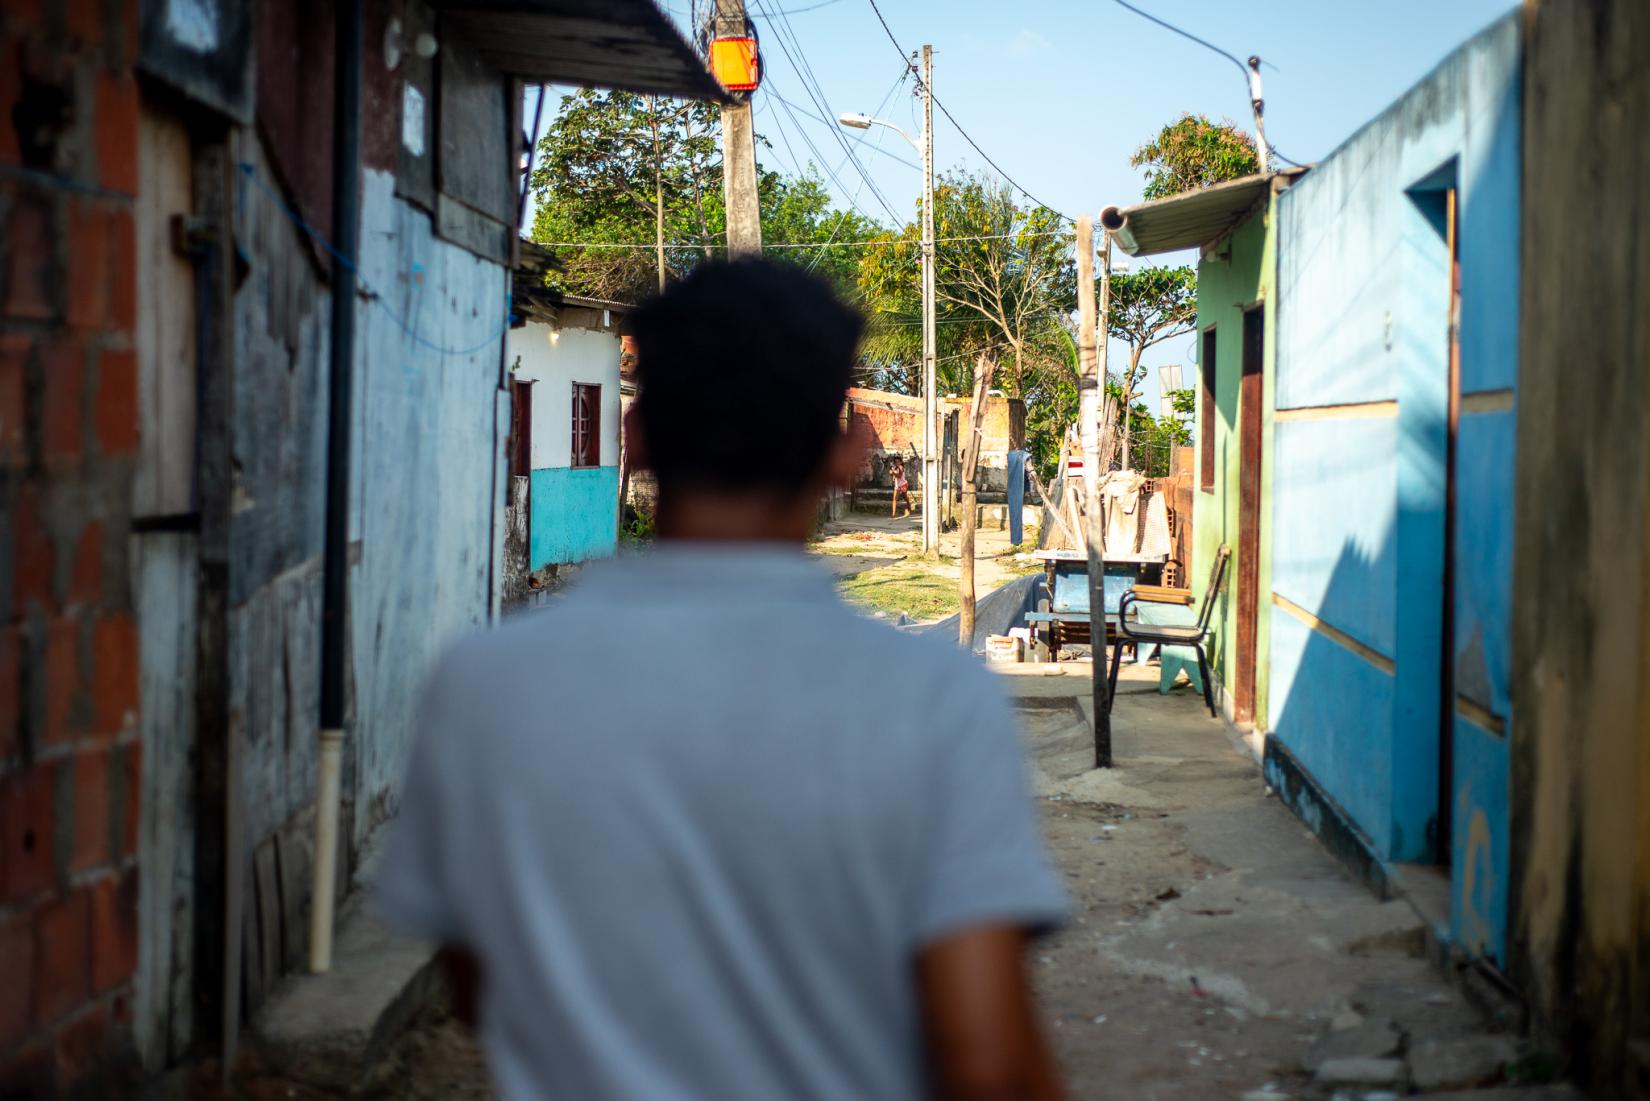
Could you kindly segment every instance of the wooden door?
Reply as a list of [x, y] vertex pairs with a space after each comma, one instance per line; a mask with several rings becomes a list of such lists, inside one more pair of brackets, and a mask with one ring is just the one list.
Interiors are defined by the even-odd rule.
[[1254, 721], [1257, 658], [1256, 650], [1259, 597], [1258, 557], [1260, 548], [1264, 310], [1258, 306], [1244, 312], [1239, 397], [1239, 542], [1237, 558], [1237, 615], [1233, 654], [1233, 701], [1235, 722]]
[[1450, 865], [1453, 831], [1453, 740], [1456, 693], [1454, 672], [1455, 648], [1455, 570], [1458, 436], [1460, 413], [1460, 363], [1459, 350], [1460, 276], [1457, 190], [1452, 187], [1445, 192], [1445, 234], [1449, 263], [1449, 286], [1447, 382], [1447, 430], [1445, 456], [1445, 497], [1443, 535], [1442, 606], [1440, 637], [1439, 781], [1434, 849], [1436, 863]]

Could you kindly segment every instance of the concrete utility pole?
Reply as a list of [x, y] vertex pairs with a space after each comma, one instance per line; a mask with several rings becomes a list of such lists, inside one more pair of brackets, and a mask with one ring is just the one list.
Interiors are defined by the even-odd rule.
[[937, 550], [939, 535], [939, 478], [935, 444], [937, 403], [936, 379], [934, 193], [933, 184], [933, 135], [932, 46], [922, 46], [921, 87], [923, 98], [923, 128], [922, 141], [923, 163], [922, 249], [923, 373], [924, 413], [922, 508], [923, 548], [925, 552]]
[[[748, 98], [742, 102], [721, 107], [724, 185], [727, 227], [727, 243], [730, 256], [761, 255], [762, 243], [751, 103]], [[714, 36], [731, 38], [746, 36], [747, 21], [744, 0], [716, 0]]]
[[[1084, 526], [1087, 554], [1096, 768], [1112, 767], [1111, 735], [1106, 667], [1106, 628], [1104, 602], [1104, 558], [1101, 533], [1100, 474], [1102, 423], [1103, 372], [1096, 336], [1097, 312], [1095, 300], [1093, 217], [1084, 213], [1077, 220], [1077, 285], [1079, 309], [1079, 421], [1085, 488]], [[1109, 268], [1109, 236], [1106, 260]]]

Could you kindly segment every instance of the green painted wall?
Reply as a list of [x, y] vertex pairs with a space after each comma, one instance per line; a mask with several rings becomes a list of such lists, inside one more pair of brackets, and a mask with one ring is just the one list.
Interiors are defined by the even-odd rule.
[[[1206, 586], [1216, 549], [1223, 543], [1231, 546], [1233, 555], [1213, 621], [1215, 638], [1210, 655], [1217, 683], [1224, 683], [1235, 666], [1236, 580], [1239, 567], [1240, 451], [1237, 427], [1242, 353], [1243, 312], [1247, 306], [1263, 302], [1266, 337], [1263, 356], [1261, 523], [1259, 548], [1255, 726], [1266, 729], [1271, 605], [1270, 541], [1273, 380], [1274, 278], [1274, 223], [1269, 207], [1250, 218], [1198, 264], [1198, 353], [1201, 357], [1202, 334], [1211, 327], [1216, 331], [1216, 387], [1215, 478], [1211, 487], [1199, 484], [1194, 494], [1194, 543], [1193, 588], [1201, 594]], [[1202, 429], [1202, 387], [1197, 381], [1199, 407], [1195, 427]], [[1201, 476], [1201, 458], [1193, 470]], [[1196, 442], [1201, 457], [1202, 440]]]

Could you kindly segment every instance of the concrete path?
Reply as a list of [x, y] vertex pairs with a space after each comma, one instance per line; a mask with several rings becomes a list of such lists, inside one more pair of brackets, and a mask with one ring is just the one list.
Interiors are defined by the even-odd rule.
[[1093, 771], [1089, 665], [1087, 661], [1026, 667], [1002, 677], [1020, 709], [1051, 846], [1074, 898], [1074, 922], [1037, 948], [1035, 968], [1043, 1011], [1074, 1097], [1095, 1099], [1392, 1098], [1415, 1086], [1438, 1090], [1492, 1083], [1520, 1053], [1512, 1037], [1487, 1035], [1480, 1014], [1423, 958], [1424, 924], [1406, 901], [1381, 902], [1351, 877], [1268, 791], [1248, 747], [1209, 714], [1187, 688], [1160, 697], [1155, 667], [1125, 669], [1113, 713], [1114, 769]]
[[[1208, 714], [1188, 689], [1157, 695], [1155, 667], [1125, 668], [1113, 717], [1115, 769], [1093, 771], [1089, 664], [1077, 661], [1000, 673], [1022, 721], [1051, 849], [1074, 898], [1073, 922], [1034, 948], [1033, 965], [1041, 1008], [1073, 1098], [1101, 1101], [1284, 1101], [1392, 1101], [1417, 1089], [1451, 1101], [1557, 1101], [1578, 1096], [1557, 1087], [1497, 1086], [1509, 1064], [1530, 1066], [1514, 1037], [1491, 1031], [1465, 997], [1423, 958], [1425, 925], [1405, 901], [1381, 902], [1350, 876], [1267, 790], [1248, 747]], [[433, 1006], [384, 1058], [359, 1096], [375, 1098], [483, 1098], [490, 1094], [483, 1062], [470, 1035]], [[266, 1067], [242, 1077], [242, 1096], [317, 1101], [333, 1093]]]

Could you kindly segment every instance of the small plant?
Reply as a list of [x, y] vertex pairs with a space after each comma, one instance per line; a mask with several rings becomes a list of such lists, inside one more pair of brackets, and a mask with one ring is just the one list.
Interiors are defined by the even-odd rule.
[[644, 544], [652, 542], [656, 536], [655, 518], [651, 509], [639, 504], [627, 503], [624, 507], [624, 518], [620, 531], [621, 541], [630, 544]]

